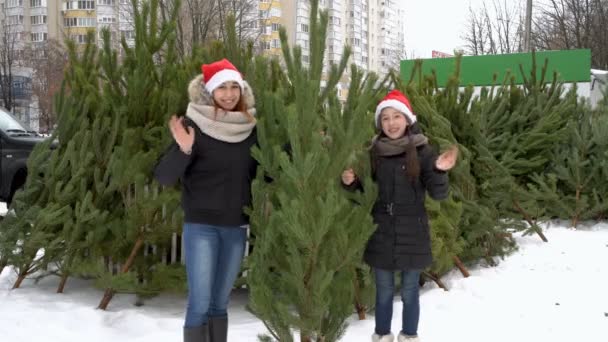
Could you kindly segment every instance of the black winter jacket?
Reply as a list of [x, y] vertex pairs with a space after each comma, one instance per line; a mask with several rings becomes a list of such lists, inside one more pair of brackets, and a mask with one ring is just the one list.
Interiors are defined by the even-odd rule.
[[240, 226], [248, 224], [248, 218], [243, 211], [243, 207], [251, 205], [251, 183], [255, 175], [257, 163], [251, 155], [251, 148], [257, 141], [255, 128], [250, 136], [240, 143], [229, 143], [217, 140], [203, 133], [193, 122], [186, 120], [186, 124], [195, 129], [195, 140], [191, 155], [183, 154], [175, 142], [168, 149], [156, 165], [154, 174], [156, 179], [163, 185], [172, 185], [181, 179], [182, 187], [182, 205], [185, 215], [185, 222], [206, 224], [222, 226]]
[[432, 263], [432, 258], [429, 225], [429, 221], [424, 204], [427, 191], [434, 200], [441, 200], [446, 198], [448, 194], [448, 177], [446, 172], [435, 169], [436, 154], [429, 145], [424, 145], [417, 148], [419, 162], [421, 167], [420, 176], [415, 182], [410, 182], [406, 174], [406, 161], [405, 154], [388, 157], [380, 157], [376, 168], [374, 177], [378, 187], [378, 199], [374, 206], [373, 215], [377, 228], [369, 240], [364, 255], [364, 261], [373, 267], [388, 270], [424, 269]]

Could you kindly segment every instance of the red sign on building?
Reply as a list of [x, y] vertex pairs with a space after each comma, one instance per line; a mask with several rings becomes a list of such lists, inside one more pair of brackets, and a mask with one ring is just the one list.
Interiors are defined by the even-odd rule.
[[434, 50], [432, 50], [432, 58], [442, 58], [455, 57], [451, 54], [450, 54]]

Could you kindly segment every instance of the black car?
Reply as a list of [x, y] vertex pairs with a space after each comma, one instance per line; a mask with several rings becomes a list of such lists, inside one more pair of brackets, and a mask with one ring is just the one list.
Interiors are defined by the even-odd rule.
[[35, 145], [45, 140], [45, 138], [40, 136], [36, 133], [30, 131], [14, 117], [8, 112], [0, 108], [0, 201], [6, 202], [8, 206], [12, 200], [15, 191], [24, 185], [27, 175], [27, 160]]

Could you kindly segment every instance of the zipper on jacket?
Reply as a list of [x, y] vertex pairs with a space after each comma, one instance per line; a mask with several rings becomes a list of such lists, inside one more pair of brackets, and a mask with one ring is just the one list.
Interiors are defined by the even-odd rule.
[[389, 216], [393, 216], [393, 204], [395, 203], [390, 202], [392, 203], [386, 204], [386, 212], [387, 212]]

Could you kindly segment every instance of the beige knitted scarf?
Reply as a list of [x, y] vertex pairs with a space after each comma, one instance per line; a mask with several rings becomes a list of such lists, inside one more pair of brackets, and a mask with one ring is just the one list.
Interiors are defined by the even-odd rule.
[[200, 129], [203, 133], [215, 139], [226, 142], [233, 143], [244, 141], [251, 133], [256, 124], [255, 116], [255, 108], [248, 109], [248, 113], [252, 115], [252, 120], [241, 112], [225, 111], [221, 109], [217, 109], [213, 106], [197, 104], [190, 102], [185, 115], [192, 120]]

